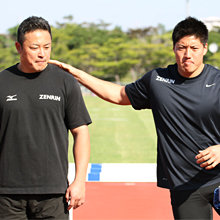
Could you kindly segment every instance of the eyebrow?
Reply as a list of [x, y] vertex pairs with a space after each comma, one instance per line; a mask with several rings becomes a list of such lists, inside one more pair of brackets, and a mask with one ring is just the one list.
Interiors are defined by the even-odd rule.
[[[34, 43], [33, 43], [30, 45], [34, 45], [38, 46], [40, 44]], [[51, 45], [51, 43], [47, 43], [45, 44], [44, 45], [44, 46]]]
[[[177, 46], [178, 46], [189, 47], [183, 44], [177, 44]], [[196, 44], [194, 45], [188, 45], [191, 47], [200, 46]]]

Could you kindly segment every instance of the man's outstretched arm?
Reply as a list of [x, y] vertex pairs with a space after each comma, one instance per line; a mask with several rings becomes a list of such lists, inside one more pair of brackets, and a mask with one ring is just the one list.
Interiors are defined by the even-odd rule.
[[98, 96], [104, 100], [105, 100], [112, 103], [122, 105], [130, 105], [130, 102], [127, 95], [125, 91], [125, 86], [122, 86], [117, 84], [102, 80], [92, 76], [81, 70], [75, 68], [70, 65], [54, 60], [50, 60], [49, 63], [56, 65], [66, 71], [73, 75], [78, 81], [80, 83]]

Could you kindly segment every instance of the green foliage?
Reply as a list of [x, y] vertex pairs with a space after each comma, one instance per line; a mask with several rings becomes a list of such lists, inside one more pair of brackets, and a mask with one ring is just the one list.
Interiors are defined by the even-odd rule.
[[216, 32], [212, 31], [209, 33], [209, 38], [208, 43], [210, 44], [214, 42], [218, 44], [220, 44], [220, 32]]
[[9, 29], [8, 30], [8, 31], [10, 38], [14, 40], [15, 42], [17, 38], [17, 32], [19, 25], [16, 25], [16, 26]]
[[[208, 50], [208, 51], [204, 58], [204, 62], [208, 64], [212, 65], [217, 68], [220, 68], [219, 59], [220, 61], [220, 49], [218, 49], [219, 50], [215, 53], [214, 54], [212, 53]], [[211, 31], [209, 34], [208, 46], [209, 45], [212, 43], [216, 43], [218, 46], [218, 48], [220, 48], [220, 32]], [[217, 29], [216, 27], [216, 30], [219, 30], [219, 28]]]
[[9, 35], [0, 35], [0, 52], [1, 50], [0, 57], [0, 71], [10, 66], [19, 62], [19, 56], [16, 50], [14, 43], [15, 43], [11, 36]]

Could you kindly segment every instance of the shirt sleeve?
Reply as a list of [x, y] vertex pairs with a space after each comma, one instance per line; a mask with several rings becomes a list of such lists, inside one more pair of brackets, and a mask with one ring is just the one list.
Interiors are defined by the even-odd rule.
[[82, 96], [81, 90], [79, 84], [75, 78], [71, 76], [70, 76], [68, 80], [66, 82], [66, 93], [67, 91], [66, 98], [65, 117], [65, 121], [67, 129], [73, 129], [83, 125], [88, 125], [92, 122], [89, 114]]
[[133, 108], [137, 110], [145, 109], [149, 109], [151, 108], [150, 101], [150, 88], [151, 72], [147, 72], [141, 79], [139, 79], [133, 83], [126, 85], [125, 90], [128, 97], [130, 101]]

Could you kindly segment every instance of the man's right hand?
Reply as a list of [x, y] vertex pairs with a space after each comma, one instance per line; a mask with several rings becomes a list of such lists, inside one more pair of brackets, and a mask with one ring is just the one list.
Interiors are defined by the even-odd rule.
[[59, 62], [61, 61], [53, 60], [49, 60], [49, 63], [52, 64], [53, 64], [66, 71], [67, 72], [68, 72], [74, 76], [75, 77], [77, 77], [77, 75], [80, 71], [81, 70], [77, 69], [70, 65], [65, 63]]

